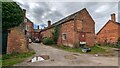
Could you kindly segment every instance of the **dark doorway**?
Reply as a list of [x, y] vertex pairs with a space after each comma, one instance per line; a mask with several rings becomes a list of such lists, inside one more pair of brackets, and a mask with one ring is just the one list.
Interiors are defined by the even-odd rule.
[[6, 54], [7, 48], [7, 41], [8, 35], [8, 31], [2, 31], [2, 54]]

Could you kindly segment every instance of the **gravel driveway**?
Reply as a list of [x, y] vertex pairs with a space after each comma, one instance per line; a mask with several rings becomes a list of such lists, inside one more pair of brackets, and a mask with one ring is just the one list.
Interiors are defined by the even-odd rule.
[[27, 62], [33, 57], [29, 58], [23, 62], [16, 65], [14, 66], [118, 66], [118, 57], [103, 57], [101, 56], [95, 57], [95, 55], [85, 54], [75, 53], [69, 52], [62, 50], [58, 49], [48, 46], [46, 46], [42, 44], [34, 43], [30, 43], [32, 44], [28, 45], [34, 49], [36, 53], [35, 56], [42, 55], [49, 55], [50, 59], [48, 60], [41, 61], [32, 63], [33, 62]]

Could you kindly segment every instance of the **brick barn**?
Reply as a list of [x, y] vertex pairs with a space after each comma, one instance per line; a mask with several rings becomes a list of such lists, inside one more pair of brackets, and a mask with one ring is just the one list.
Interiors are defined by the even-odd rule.
[[26, 34], [27, 38], [31, 38], [32, 39], [33, 34], [34, 30], [33, 26], [34, 24], [27, 18], [25, 18], [25, 23], [24, 21], [25, 29], [25, 36]]
[[33, 42], [36, 38], [40, 38], [40, 30], [38, 25], [38, 29], [34, 29], [34, 25], [33, 22], [30, 21], [26, 16], [26, 10], [24, 9], [23, 8], [24, 14], [25, 19], [24, 17], [24, 23], [23, 23], [25, 31], [25, 34], [28, 39], [32, 39]]
[[14, 52], [21, 53], [28, 52], [29, 51], [28, 46], [28, 37], [27, 39], [28, 36], [30, 31], [26, 30], [26, 27], [29, 25], [31, 29], [33, 25], [33, 23], [25, 16], [26, 10], [23, 10], [24, 14], [24, 23], [23, 21], [20, 25], [9, 29], [8, 33], [7, 44], [7, 52], [6, 50], [7, 54], [10, 54]]
[[26, 16], [26, 11], [27, 10], [23, 9], [24, 13], [24, 21], [23, 25], [24, 23], [25, 34], [28, 38], [32, 38], [32, 34], [34, 31], [33, 24], [34, 26], [33, 22], [30, 21]]
[[102, 44], [107, 43], [116, 43], [118, 39], [120, 36], [120, 23], [116, 22], [116, 18], [114, 13], [112, 14], [111, 15], [111, 20], [108, 21], [97, 34], [97, 42]]
[[60, 27], [60, 32], [57, 44], [60, 45], [65, 45], [71, 47], [79, 47], [80, 44], [85, 44], [89, 46], [93, 46], [95, 42], [95, 23], [91, 16], [90, 15], [86, 8], [85, 8], [81, 10], [62, 19], [59, 21], [51, 25], [51, 21], [48, 21], [48, 27], [45, 28], [41, 30], [41, 32], [42, 38], [47, 37], [48, 37], [52, 38], [52, 34], [51, 32], [53, 31], [54, 27], [59, 25]]

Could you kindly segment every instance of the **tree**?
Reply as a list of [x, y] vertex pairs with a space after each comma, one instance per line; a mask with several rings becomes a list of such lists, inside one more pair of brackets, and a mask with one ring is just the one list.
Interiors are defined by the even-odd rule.
[[3, 44], [2, 45], [2, 54], [6, 54], [7, 47], [7, 43], [8, 31], [6, 31], [10, 28], [17, 26], [19, 26], [19, 24], [23, 22], [24, 18], [24, 14], [22, 10], [19, 6], [20, 5], [18, 5], [14, 2], [2, 2], [2, 43], [5, 43]]
[[22, 9], [18, 6], [20, 5], [18, 5], [14, 2], [2, 2], [2, 30], [4, 31], [5, 29], [5, 31], [10, 28], [17, 26], [21, 23], [22, 23], [24, 19], [24, 15]]
[[53, 33], [52, 31], [53, 39], [53, 41], [56, 45], [59, 37], [60, 30], [60, 26], [58, 25], [59, 26], [55, 26]]
[[0, 2], [0, 31], [2, 28], [2, 2]]

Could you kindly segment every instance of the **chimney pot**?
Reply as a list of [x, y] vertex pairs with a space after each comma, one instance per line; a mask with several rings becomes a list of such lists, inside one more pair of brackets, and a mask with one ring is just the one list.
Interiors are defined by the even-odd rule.
[[115, 22], [116, 22], [116, 20], [115, 13], [114, 13], [112, 14], [111, 15], [111, 20]]
[[26, 16], [26, 11], [27, 10], [23, 9], [24, 17]]
[[48, 23], [48, 27], [52, 26], [51, 25], [51, 21], [49, 19]]
[[39, 25], [37, 27], [39, 30]]

